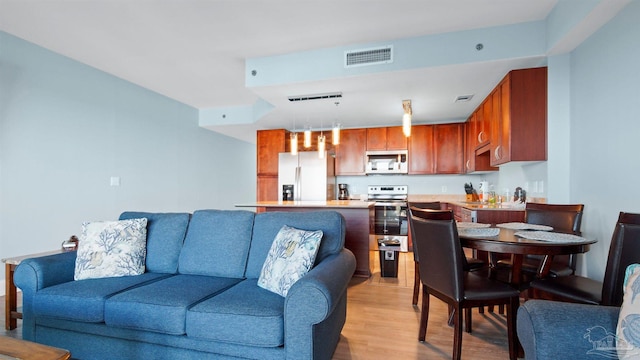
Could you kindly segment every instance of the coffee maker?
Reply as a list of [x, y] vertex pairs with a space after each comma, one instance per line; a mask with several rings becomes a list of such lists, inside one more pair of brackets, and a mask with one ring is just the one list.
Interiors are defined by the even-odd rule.
[[348, 200], [349, 198], [349, 193], [347, 188], [347, 184], [338, 184], [339, 193], [338, 195], [338, 199], [341, 200]]

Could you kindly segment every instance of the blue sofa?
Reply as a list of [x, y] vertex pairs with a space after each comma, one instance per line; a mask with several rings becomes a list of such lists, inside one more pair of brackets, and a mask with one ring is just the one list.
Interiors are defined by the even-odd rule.
[[581, 359], [588, 360], [617, 359], [617, 353], [615, 347], [615, 337], [620, 307], [579, 304], [541, 300], [529, 300], [519, 308], [517, 318], [517, 332], [527, 360], [570, 360]]
[[[345, 220], [339, 213], [331, 211], [296, 213], [279, 212], [255, 213], [242, 210], [200, 210], [193, 213], [158, 213], [124, 212], [119, 219], [148, 218], [146, 272], [142, 275], [74, 281], [75, 252], [25, 260], [15, 269], [15, 284], [23, 291], [23, 339], [70, 350], [74, 359], [197, 359], [228, 358], [275, 359], [330, 359], [337, 345], [346, 317], [347, 286], [355, 270], [355, 256], [345, 248]], [[268, 252], [277, 233], [284, 224], [300, 229], [324, 231], [314, 267], [291, 287], [286, 298], [257, 286], [257, 281]]]

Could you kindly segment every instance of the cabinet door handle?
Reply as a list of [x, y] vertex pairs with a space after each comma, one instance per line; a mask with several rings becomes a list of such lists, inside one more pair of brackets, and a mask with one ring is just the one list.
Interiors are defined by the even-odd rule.
[[482, 131], [478, 133], [478, 142], [481, 143], [483, 142], [483, 137], [484, 131]]
[[465, 165], [466, 167], [466, 169], [470, 169], [470, 160], [467, 160]]
[[495, 148], [494, 152], [494, 156], [496, 160], [500, 160], [502, 158], [501, 153], [501, 145], [499, 145]]

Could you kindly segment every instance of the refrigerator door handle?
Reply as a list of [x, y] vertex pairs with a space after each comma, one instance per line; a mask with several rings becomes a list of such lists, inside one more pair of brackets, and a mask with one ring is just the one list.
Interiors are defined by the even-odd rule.
[[294, 193], [294, 200], [299, 201], [301, 200], [301, 168], [302, 167], [298, 166], [295, 168], [295, 172]]

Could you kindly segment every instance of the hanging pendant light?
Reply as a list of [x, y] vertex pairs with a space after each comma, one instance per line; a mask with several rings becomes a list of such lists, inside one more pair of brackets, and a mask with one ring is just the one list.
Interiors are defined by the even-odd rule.
[[335, 145], [339, 145], [340, 143], [340, 124], [335, 122], [332, 128], [332, 144]]
[[290, 134], [290, 149], [291, 155], [297, 155], [298, 153], [298, 140], [297, 133], [294, 132]]
[[311, 147], [311, 127], [308, 125], [306, 125], [304, 131], [304, 138], [303, 145], [306, 149], [307, 148]]
[[319, 158], [323, 159], [325, 157], [326, 147], [326, 137], [321, 133], [322, 134], [318, 136], [318, 146]]
[[402, 124], [403, 132], [406, 137], [408, 137], [411, 135], [411, 131], [412, 113], [411, 100], [403, 100], [402, 104], [404, 112], [402, 120]]

